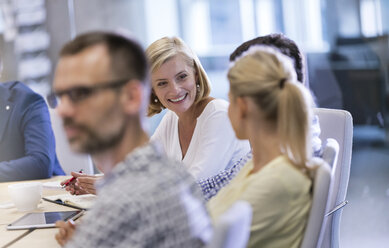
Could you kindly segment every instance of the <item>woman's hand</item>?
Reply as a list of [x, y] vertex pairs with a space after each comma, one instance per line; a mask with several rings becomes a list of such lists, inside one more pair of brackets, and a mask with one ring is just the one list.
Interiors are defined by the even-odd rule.
[[86, 192], [90, 194], [95, 194], [96, 196], [96, 192], [95, 183], [103, 177], [101, 176], [85, 176], [81, 177], [78, 177], [76, 180], [75, 186], [79, 188], [81, 192]]
[[[75, 172], [71, 172], [71, 175], [77, 179], [75, 180], [74, 180], [68, 184], [65, 188], [69, 193], [73, 195], [92, 194], [96, 194], [95, 182], [101, 179], [102, 177], [103, 176], [88, 175], [80, 173]], [[68, 183], [68, 180], [64, 180], [59, 184], [64, 185], [67, 181]]]

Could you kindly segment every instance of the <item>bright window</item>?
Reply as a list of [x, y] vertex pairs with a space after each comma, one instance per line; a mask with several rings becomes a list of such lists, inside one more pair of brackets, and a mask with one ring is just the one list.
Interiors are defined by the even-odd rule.
[[292, 1], [288, 0], [179, 0], [179, 19], [181, 34], [183, 38], [196, 52], [200, 57], [225, 56], [229, 54], [237, 46], [244, 41], [251, 39], [255, 37], [277, 32], [282, 32], [293, 39], [304, 48], [305, 52], [312, 51], [324, 51], [328, 50], [327, 42], [323, 39], [321, 0], [296, 0]]
[[374, 0], [361, 0], [360, 4], [361, 24], [362, 34], [367, 37], [377, 36], [382, 34], [382, 27], [381, 10], [380, 1]]

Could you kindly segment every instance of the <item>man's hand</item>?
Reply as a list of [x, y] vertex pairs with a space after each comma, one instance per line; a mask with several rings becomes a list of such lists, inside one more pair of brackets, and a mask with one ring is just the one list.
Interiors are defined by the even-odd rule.
[[60, 245], [63, 246], [70, 240], [73, 235], [74, 231], [76, 227], [73, 221], [74, 220], [70, 220], [66, 222], [62, 221], [57, 221], [56, 223], [56, 227], [60, 228], [59, 229], [58, 233], [55, 236], [55, 238]]

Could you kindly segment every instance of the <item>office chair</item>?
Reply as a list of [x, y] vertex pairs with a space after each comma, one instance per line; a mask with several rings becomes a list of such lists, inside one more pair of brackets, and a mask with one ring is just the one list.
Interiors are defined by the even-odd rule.
[[346, 198], [350, 172], [352, 148], [353, 126], [352, 116], [348, 111], [333, 109], [317, 108], [313, 111], [318, 117], [320, 122], [321, 132], [320, 138], [324, 142], [329, 138], [335, 139], [339, 145], [339, 150], [338, 159], [335, 165], [332, 169], [333, 181], [329, 200], [329, 206], [327, 220], [323, 240], [321, 247], [326, 248], [330, 247], [335, 248], [339, 248], [340, 225], [341, 215], [344, 207], [347, 203]]
[[329, 225], [327, 221], [328, 219], [329, 214], [327, 214], [331, 211], [337, 211], [332, 209], [334, 204], [332, 200], [331, 200], [333, 195], [336, 194], [338, 189], [334, 186], [335, 182], [334, 177], [335, 179], [336, 164], [338, 160], [339, 149], [339, 145], [337, 141], [331, 138], [329, 138], [323, 147], [323, 151], [322, 156], [323, 160], [330, 166], [331, 170], [331, 179], [328, 196], [327, 199], [327, 204], [325, 209], [326, 213], [323, 220], [322, 226], [317, 244], [317, 248], [321, 247], [321, 245], [323, 241], [325, 232]]
[[89, 155], [80, 154], [76, 153], [71, 150], [65, 133], [62, 126], [62, 120], [53, 109], [49, 109], [51, 121], [56, 143], [56, 151], [59, 162], [62, 168], [68, 176], [72, 171], [78, 172], [82, 169], [84, 174], [94, 174], [93, 164], [91, 159]]
[[214, 233], [208, 248], [245, 248], [249, 239], [251, 222], [252, 216], [252, 209], [249, 203], [245, 201], [238, 201], [232, 205], [230, 209], [223, 213], [216, 222], [214, 228]]
[[[305, 228], [304, 236], [302, 241], [301, 248], [319, 248], [320, 246], [323, 234], [326, 224], [326, 220], [325, 215], [329, 207], [328, 200], [330, 192], [330, 187], [332, 178], [331, 175], [331, 169], [327, 162], [323, 160], [317, 159], [317, 167], [314, 172], [313, 181], [313, 188], [312, 203], [306, 227]], [[337, 158], [338, 150], [337, 144], [335, 140], [332, 140], [336, 143], [331, 143], [324, 147], [324, 153], [326, 157], [330, 158], [330, 162], [334, 163]], [[333, 146], [331, 145], [336, 144]]]

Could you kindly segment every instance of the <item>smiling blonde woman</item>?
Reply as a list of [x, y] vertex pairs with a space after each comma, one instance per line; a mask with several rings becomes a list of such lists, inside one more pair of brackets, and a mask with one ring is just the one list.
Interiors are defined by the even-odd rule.
[[228, 118], [228, 102], [224, 100], [210, 97], [210, 85], [209, 80], [198, 58], [186, 44], [179, 37], [164, 37], [151, 44], [146, 51], [151, 67], [152, 92], [148, 112], [149, 116], [159, 113], [164, 109], [168, 110], [151, 139], [159, 141], [163, 146], [168, 156], [183, 162], [191, 174], [197, 179], [210, 177], [231, 166], [250, 151], [249, 141], [240, 141], [236, 138]]

